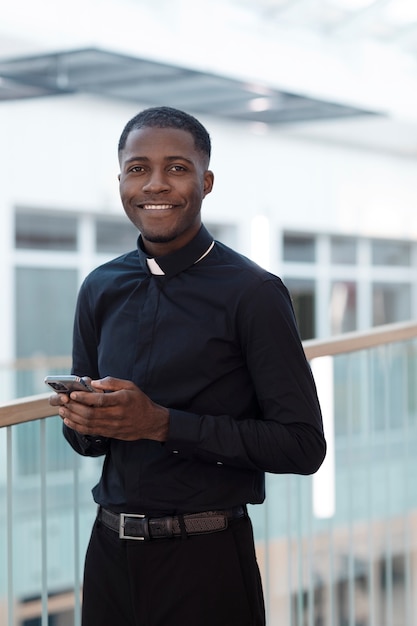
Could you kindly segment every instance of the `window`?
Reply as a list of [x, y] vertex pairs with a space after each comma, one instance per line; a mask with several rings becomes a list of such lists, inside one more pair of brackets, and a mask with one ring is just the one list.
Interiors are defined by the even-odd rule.
[[[33, 268], [24, 267], [16, 269], [15, 277], [16, 293], [15, 308], [16, 314], [15, 352], [17, 357], [50, 356], [65, 356], [71, 353], [72, 330], [77, 288], [77, 271], [70, 269], [42, 268]], [[16, 379], [16, 393], [18, 397], [44, 392], [45, 388], [42, 378], [38, 372], [36, 379], [34, 373], [30, 370], [20, 370]]]
[[18, 267], [15, 274], [16, 294], [16, 356], [23, 357], [41, 354], [50, 356], [65, 355], [70, 354], [73, 318], [78, 286], [77, 272], [75, 269], [23, 267]]
[[372, 291], [373, 299], [373, 326], [398, 322], [407, 320], [411, 318], [411, 288], [410, 284], [392, 283], [374, 283]]
[[331, 262], [335, 264], [347, 264], [352, 265], [356, 263], [357, 259], [357, 240], [353, 238], [336, 236], [330, 238], [331, 254]]
[[230, 247], [236, 248], [238, 243], [237, 240], [237, 226], [234, 224], [222, 224], [216, 223], [204, 222], [207, 229], [213, 237], [213, 238]]
[[314, 236], [297, 234], [284, 234], [283, 251], [284, 261], [291, 262], [298, 262], [311, 263], [316, 261], [316, 240]]
[[315, 337], [315, 284], [313, 280], [293, 279], [285, 279], [285, 283], [290, 293], [301, 337], [304, 340]]
[[130, 251], [136, 247], [136, 243], [139, 233], [135, 226], [127, 219], [121, 220], [102, 219], [96, 221], [96, 251], [99, 253], [108, 253], [121, 254]]
[[56, 213], [52, 214], [22, 210], [18, 210], [15, 215], [15, 245], [17, 249], [46, 250], [69, 251], [75, 251], [77, 248], [77, 217], [62, 215]]
[[[18, 267], [16, 271], [15, 279], [16, 289], [16, 340], [16, 355], [20, 357], [37, 356], [65, 356], [71, 353], [72, 330], [77, 288], [77, 271], [72, 269]], [[18, 468], [21, 475], [29, 475], [40, 471], [39, 445], [33, 445], [33, 441], [38, 435], [38, 422], [30, 422], [18, 426], [17, 437]], [[70, 448], [63, 438], [61, 420], [53, 420], [46, 422], [46, 438], [48, 454], [46, 461], [48, 469], [59, 470], [71, 467], [73, 455]], [[16, 375], [16, 396], [20, 397], [45, 392], [46, 388], [42, 380], [47, 372], [39, 368], [32, 370], [19, 370]]]
[[380, 265], [393, 266], [411, 266], [411, 245], [407, 242], [383, 240], [372, 240], [372, 261], [373, 265], [382, 266]]
[[347, 281], [334, 281], [331, 286], [330, 317], [330, 326], [332, 334], [338, 334], [355, 330], [357, 326], [357, 317], [356, 302], [357, 298], [356, 283]]
[[[286, 283], [291, 290], [303, 340], [315, 336], [314, 329], [321, 337], [353, 331], [362, 328], [404, 321], [414, 318], [417, 314], [415, 295], [415, 277], [411, 270], [416, 263], [417, 255], [417, 242], [389, 240], [322, 233], [318, 235], [293, 232], [284, 233], [282, 257], [282, 275], [286, 276]], [[300, 292], [303, 282], [310, 285], [309, 294]], [[308, 321], [309, 313], [313, 317]]]

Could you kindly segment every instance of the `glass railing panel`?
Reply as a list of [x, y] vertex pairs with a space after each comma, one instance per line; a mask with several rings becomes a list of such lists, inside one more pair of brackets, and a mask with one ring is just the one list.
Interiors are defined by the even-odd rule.
[[[101, 465], [99, 459], [82, 458], [71, 451], [61, 435], [61, 419], [57, 417], [0, 429], [0, 445], [3, 459], [0, 486], [0, 500], [8, 503], [0, 512], [0, 531], [1, 543], [6, 549], [0, 565], [0, 623], [9, 626], [32, 624], [31, 620], [41, 619], [42, 626], [48, 624], [48, 615], [57, 615], [75, 626], [79, 625], [80, 590], [84, 556], [96, 510], [91, 495], [91, 488], [98, 479]], [[61, 440], [64, 450], [69, 449], [69, 453], [59, 457], [57, 448], [61, 449]]]
[[[391, 343], [312, 361], [313, 367], [325, 363], [316, 380], [327, 418], [326, 432], [331, 450], [320, 472], [313, 477], [267, 475], [267, 500], [263, 506], [250, 507], [265, 592], [269, 626], [417, 626], [417, 422], [417, 339]], [[85, 459], [72, 452], [61, 433], [61, 419], [54, 417], [0, 429], [0, 501], [6, 504], [0, 508], [0, 624], [7, 626], [47, 625], [49, 620], [59, 615], [59, 624], [79, 625], [80, 591], [84, 556], [95, 512], [90, 490], [99, 478], [101, 459]], [[48, 367], [28, 373], [22, 394], [43, 392], [43, 376], [63, 368]], [[3, 388], [2, 401], [10, 400], [10, 380]], [[327, 354], [335, 354], [333, 345]]]
[[[333, 418], [334, 446], [334, 511], [327, 518], [316, 517], [312, 483], [320, 480], [320, 472], [332, 471], [324, 466], [316, 477], [267, 476], [267, 501], [260, 507], [250, 507], [267, 599], [270, 626], [279, 626], [283, 623], [295, 626], [416, 626], [417, 611], [417, 340], [410, 340], [332, 357], [332, 377], [318, 381], [319, 390], [333, 389]], [[333, 494], [322, 493], [325, 500]]]

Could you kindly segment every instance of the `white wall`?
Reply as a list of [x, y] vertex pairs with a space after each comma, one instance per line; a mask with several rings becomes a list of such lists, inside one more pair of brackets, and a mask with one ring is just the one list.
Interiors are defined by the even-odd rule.
[[[291, 138], [279, 127], [264, 134], [255, 134], [249, 124], [232, 123], [201, 116], [212, 137], [213, 145], [212, 167], [216, 176], [215, 191], [206, 199], [206, 214], [221, 219], [228, 218], [242, 222], [258, 212], [266, 212], [279, 228], [300, 228], [393, 237], [417, 238], [417, 222], [414, 218], [417, 205], [416, 164], [414, 160], [347, 147]], [[124, 123], [142, 107], [80, 96], [0, 103], [0, 169], [1, 173], [0, 200], [3, 218], [16, 205], [47, 207], [58, 209], [83, 208], [100, 212], [119, 211], [117, 180], [117, 142]]]
[[[238, 249], [250, 256], [250, 219], [259, 213], [268, 215], [271, 227], [272, 268], [279, 273], [279, 236], [284, 229], [391, 237], [417, 240], [417, 195], [416, 191], [417, 167], [414, 160], [352, 148], [289, 137], [279, 126], [265, 134], [256, 134], [250, 125], [201, 117], [213, 139], [212, 169], [215, 173], [215, 190], [206, 198], [203, 215], [207, 221], [231, 222], [239, 225]], [[3, 302], [14, 302], [11, 263], [13, 256], [13, 212], [15, 206], [110, 213], [123, 213], [118, 196], [117, 142], [124, 124], [142, 107], [85, 96], [75, 96], [0, 103], [0, 208], [2, 219], [0, 234], [0, 290]], [[13, 312], [9, 306], [0, 306], [0, 321], [4, 332], [0, 350], [1, 361], [12, 357]]]

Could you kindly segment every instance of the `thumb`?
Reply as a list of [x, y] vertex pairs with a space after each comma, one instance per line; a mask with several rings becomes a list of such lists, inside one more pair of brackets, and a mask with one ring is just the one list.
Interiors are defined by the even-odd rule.
[[91, 385], [95, 390], [103, 392], [112, 392], [132, 388], [133, 382], [108, 376], [101, 379], [91, 381]]

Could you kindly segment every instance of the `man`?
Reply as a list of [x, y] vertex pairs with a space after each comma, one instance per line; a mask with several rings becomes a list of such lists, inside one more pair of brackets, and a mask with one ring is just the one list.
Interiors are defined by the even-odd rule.
[[99, 509], [86, 557], [83, 593], [83, 626], [259, 626], [265, 624], [262, 591], [246, 504], [264, 501], [264, 472], [309, 474], [317, 470], [326, 454], [321, 417], [313, 379], [302, 349], [288, 292], [279, 279], [213, 239], [201, 222], [201, 203], [213, 187], [213, 174], [209, 169], [210, 139], [206, 130], [194, 117], [166, 106], [142, 111], [127, 124], [119, 141], [120, 195], [127, 216], [139, 230], [138, 248], [96, 269], [86, 279], [80, 291], [75, 320], [72, 372], [89, 377], [97, 393], [74, 392], [69, 396], [58, 394], [51, 399], [64, 421], [64, 435], [78, 453], [92, 456], [105, 455], [102, 477], [92, 492]]

